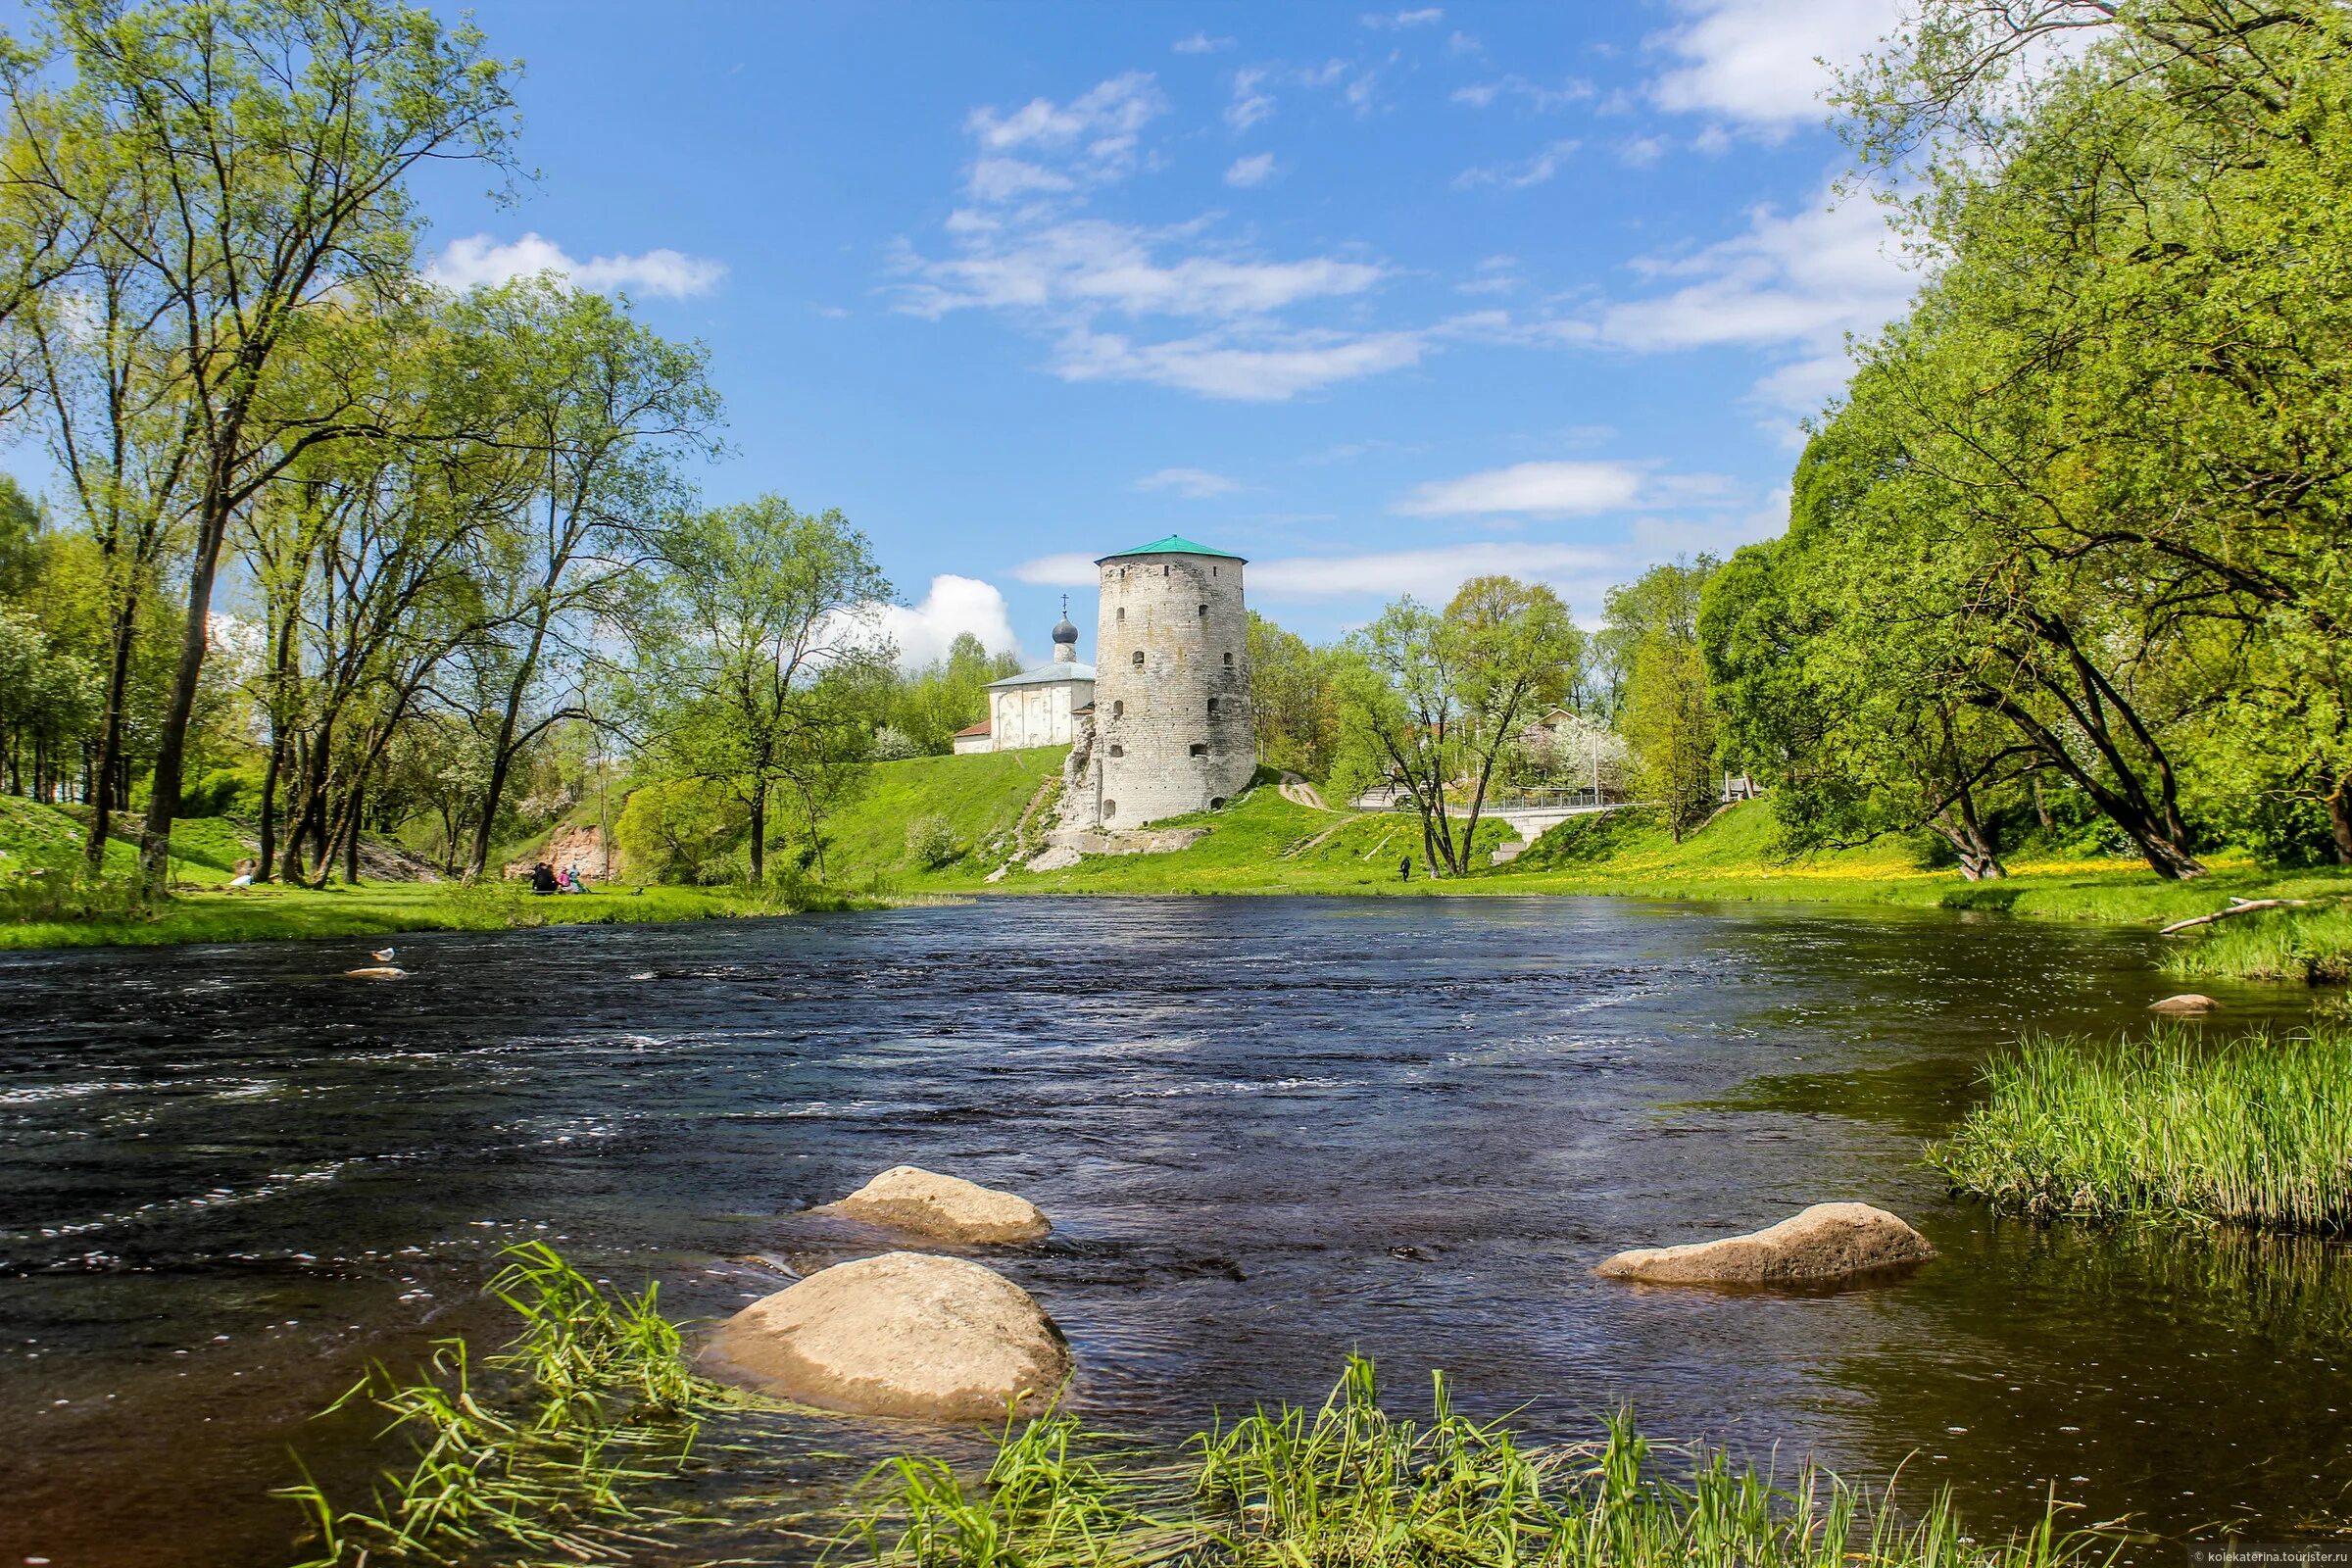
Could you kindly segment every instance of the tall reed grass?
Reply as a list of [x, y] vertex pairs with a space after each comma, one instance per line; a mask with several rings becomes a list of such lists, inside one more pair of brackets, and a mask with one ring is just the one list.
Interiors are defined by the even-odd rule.
[[1595, 1443], [1552, 1449], [1524, 1446], [1499, 1423], [1480, 1423], [1453, 1411], [1441, 1374], [1429, 1422], [1395, 1419], [1379, 1403], [1372, 1362], [1353, 1357], [1329, 1399], [1316, 1411], [1285, 1406], [1200, 1434], [1183, 1461], [1154, 1463], [1054, 1413], [1008, 1428], [990, 1471], [970, 1486], [935, 1459], [900, 1459], [874, 1473], [869, 1506], [834, 1549], [889, 1568], [1132, 1568], [1180, 1563], [1193, 1568], [1594, 1568], [1601, 1564], [1686, 1568], [2054, 1568], [2096, 1558], [2095, 1540], [2057, 1531], [2055, 1503], [2034, 1531], [1992, 1545], [1968, 1538], [1940, 1490], [1915, 1514], [1897, 1508], [1891, 1488], [1875, 1495], [1809, 1465], [1783, 1487], [1721, 1454], [1654, 1446], [1621, 1414]]
[[2053, 1038], [2030, 1041], [1984, 1069], [1987, 1100], [1926, 1155], [1958, 1191], [1980, 1196], [2001, 1208], [2046, 1217], [2187, 1217], [2290, 1230], [2340, 1233], [2352, 1226], [2352, 1025], [2324, 1017], [2305, 1033], [2206, 1044], [2187, 1031], [2166, 1030], [2137, 1043]]
[[367, 1404], [389, 1418], [382, 1435], [406, 1437], [411, 1456], [406, 1468], [382, 1472], [367, 1503], [339, 1506], [312, 1477], [279, 1492], [309, 1515], [318, 1553], [301, 1568], [349, 1568], [376, 1561], [455, 1562], [485, 1547], [534, 1560], [625, 1561], [647, 1541], [635, 1530], [655, 1516], [629, 1499], [634, 1486], [673, 1475], [699, 1431], [696, 1410], [707, 1391], [684, 1367], [677, 1330], [657, 1311], [655, 1286], [632, 1298], [599, 1288], [542, 1243], [515, 1246], [488, 1289], [520, 1316], [522, 1332], [477, 1372], [465, 1340], [442, 1340], [418, 1375], [403, 1380], [379, 1364], [325, 1413]]

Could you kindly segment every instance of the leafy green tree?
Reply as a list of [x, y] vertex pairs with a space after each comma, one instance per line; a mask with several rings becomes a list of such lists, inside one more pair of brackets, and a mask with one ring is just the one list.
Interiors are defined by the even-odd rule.
[[1260, 762], [1295, 770], [1315, 781], [1329, 778], [1338, 746], [1339, 714], [1331, 655], [1254, 612], [1250, 612], [1247, 632], [1250, 682]]
[[1425, 861], [1443, 874], [1464, 876], [1472, 870], [1472, 846], [1497, 767], [1516, 744], [1524, 721], [1571, 690], [1583, 653], [1583, 636], [1552, 590], [1503, 577], [1481, 577], [1465, 583], [1442, 612], [1408, 598], [1390, 606], [1379, 618], [1348, 641], [1335, 680], [1344, 749], [1354, 754], [1356, 770], [1370, 762], [1421, 818]]
[[185, 613], [177, 665], [159, 735], [141, 852], [143, 881], [161, 887], [207, 652], [215, 582], [236, 515], [304, 450], [371, 428], [368, 381], [288, 387], [285, 367], [356, 305], [410, 286], [416, 226], [406, 181], [424, 163], [470, 157], [506, 169], [513, 110], [506, 69], [483, 55], [471, 27], [446, 28], [426, 11], [370, 0], [41, 0], [32, 45], [7, 42], [12, 159], [39, 137], [74, 154], [18, 194], [41, 210], [34, 226], [61, 233], [60, 253], [86, 256], [92, 237], [130, 230], [142, 237], [134, 259], [175, 353], [154, 372], [172, 377], [189, 435]]
[[880, 710], [893, 650], [877, 630], [875, 611], [891, 593], [865, 540], [837, 510], [816, 516], [796, 512], [779, 496], [692, 514], [675, 521], [661, 538], [662, 575], [654, 602], [640, 614], [630, 692], [646, 764], [659, 775], [705, 780], [730, 788], [748, 808], [750, 875], [763, 882], [773, 805], [781, 791], [794, 806], [818, 850], [822, 817], [854, 781]]
[[1715, 808], [1719, 724], [1698, 636], [1700, 594], [1718, 563], [1703, 554], [1694, 562], [1662, 564], [1608, 593], [1599, 644], [1620, 689], [1616, 721], [1633, 752], [1638, 789], [1660, 808], [1676, 841], [1705, 820]]

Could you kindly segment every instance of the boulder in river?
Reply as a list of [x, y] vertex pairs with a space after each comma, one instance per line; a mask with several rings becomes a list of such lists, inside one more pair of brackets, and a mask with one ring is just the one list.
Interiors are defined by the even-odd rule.
[[1869, 1204], [1848, 1201], [1816, 1204], [1764, 1230], [1705, 1243], [1621, 1251], [1599, 1264], [1597, 1274], [1647, 1283], [1769, 1285], [1826, 1281], [1923, 1261], [1936, 1255], [1928, 1240], [1898, 1216]]
[[347, 977], [373, 979], [393, 979], [406, 978], [408, 970], [388, 964], [378, 964], [358, 967], [345, 971]]
[[2151, 1004], [2148, 1010], [2169, 1015], [2195, 1015], [2218, 1010], [2221, 1005], [2216, 1000], [2202, 994], [2188, 993], [2168, 997]]
[[944, 1240], [972, 1244], [1029, 1242], [1045, 1236], [1051, 1229], [1050, 1221], [1034, 1204], [1016, 1195], [906, 1164], [886, 1170], [858, 1191], [818, 1210]]
[[1070, 1357], [1064, 1337], [1030, 1295], [1008, 1279], [969, 1260], [900, 1251], [835, 1265], [752, 1303], [721, 1325], [705, 1354], [708, 1369], [769, 1394], [823, 1408], [858, 1414], [951, 1420], [1002, 1419], [1016, 1396], [1052, 1397], [1070, 1373]]

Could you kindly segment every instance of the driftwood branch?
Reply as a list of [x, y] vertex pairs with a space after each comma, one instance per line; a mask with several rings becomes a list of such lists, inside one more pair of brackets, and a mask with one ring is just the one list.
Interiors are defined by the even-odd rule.
[[2237, 899], [2233, 895], [2230, 899], [2231, 907], [2177, 921], [2162, 928], [2159, 935], [2170, 936], [2230, 917], [2276, 908], [2308, 906], [2325, 901], [2310, 899], [2291, 899], [2274, 898], [2254, 900]]

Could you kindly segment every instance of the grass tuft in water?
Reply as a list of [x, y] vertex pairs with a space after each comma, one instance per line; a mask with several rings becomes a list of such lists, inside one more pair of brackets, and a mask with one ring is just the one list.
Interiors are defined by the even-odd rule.
[[901, 1459], [873, 1473], [869, 1507], [834, 1548], [860, 1551], [881, 1568], [1349, 1568], [1356, 1564], [1536, 1568], [1646, 1563], [1708, 1568], [2047, 1568], [2093, 1560], [2093, 1538], [2057, 1532], [2054, 1505], [2034, 1532], [1993, 1545], [1967, 1538], [1940, 1491], [1915, 1518], [1896, 1509], [1891, 1488], [1876, 1496], [1809, 1465], [1786, 1489], [1715, 1452], [1654, 1446], [1621, 1414], [1595, 1443], [1553, 1448], [1524, 1447], [1501, 1423], [1478, 1423], [1452, 1410], [1442, 1374], [1435, 1377], [1434, 1416], [1426, 1424], [1394, 1418], [1379, 1403], [1372, 1362], [1356, 1357], [1319, 1410], [1282, 1406], [1196, 1436], [1185, 1461], [1153, 1464], [1054, 1413], [1008, 1429], [987, 1476], [968, 1487], [935, 1459]]
[[346, 1568], [377, 1561], [453, 1562], [487, 1545], [539, 1560], [619, 1561], [644, 1543], [629, 1528], [649, 1517], [625, 1495], [632, 1486], [672, 1475], [693, 1446], [706, 1389], [680, 1359], [678, 1332], [656, 1310], [656, 1286], [633, 1298], [606, 1290], [584, 1277], [543, 1243], [514, 1246], [488, 1289], [522, 1318], [522, 1333], [487, 1361], [479, 1379], [464, 1340], [443, 1340], [416, 1377], [404, 1381], [379, 1365], [324, 1413], [367, 1403], [389, 1418], [382, 1435], [406, 1437], [413, 1455], [407, 1469], [384, 1471], [366, 1505], [339, 1507], [310, 1476], [279, 1493], [310, 1516], [318, 1551], [303, 1568]]
[[2039, 1217], [2214, 1219], [2281, 1230], [2340, 1233], [2352, 1227], [2352, 1025], [2321, 1018], [2307, 1034], [2255, 1036], [2215, 1045], [2182, 1030], [2164, 1030], [2143, 1041], [2033, 1040], [1988, 1063], [1983, 1074], [1988, 1097], [1947, 1140], [1929, 1146], [1926, 1158], [1959, 1191], [1984, 1199], [1997, 1207]]
[[2334, 908], [2274, 912], [2215, 924], [2194, 941], [2166, 955], [2161, 967], [2166, 974], [2183, 978], [2211, 976], [2255, 980], [2283, 980], [2319, 984], [2352, 981], [2352, 908]]

